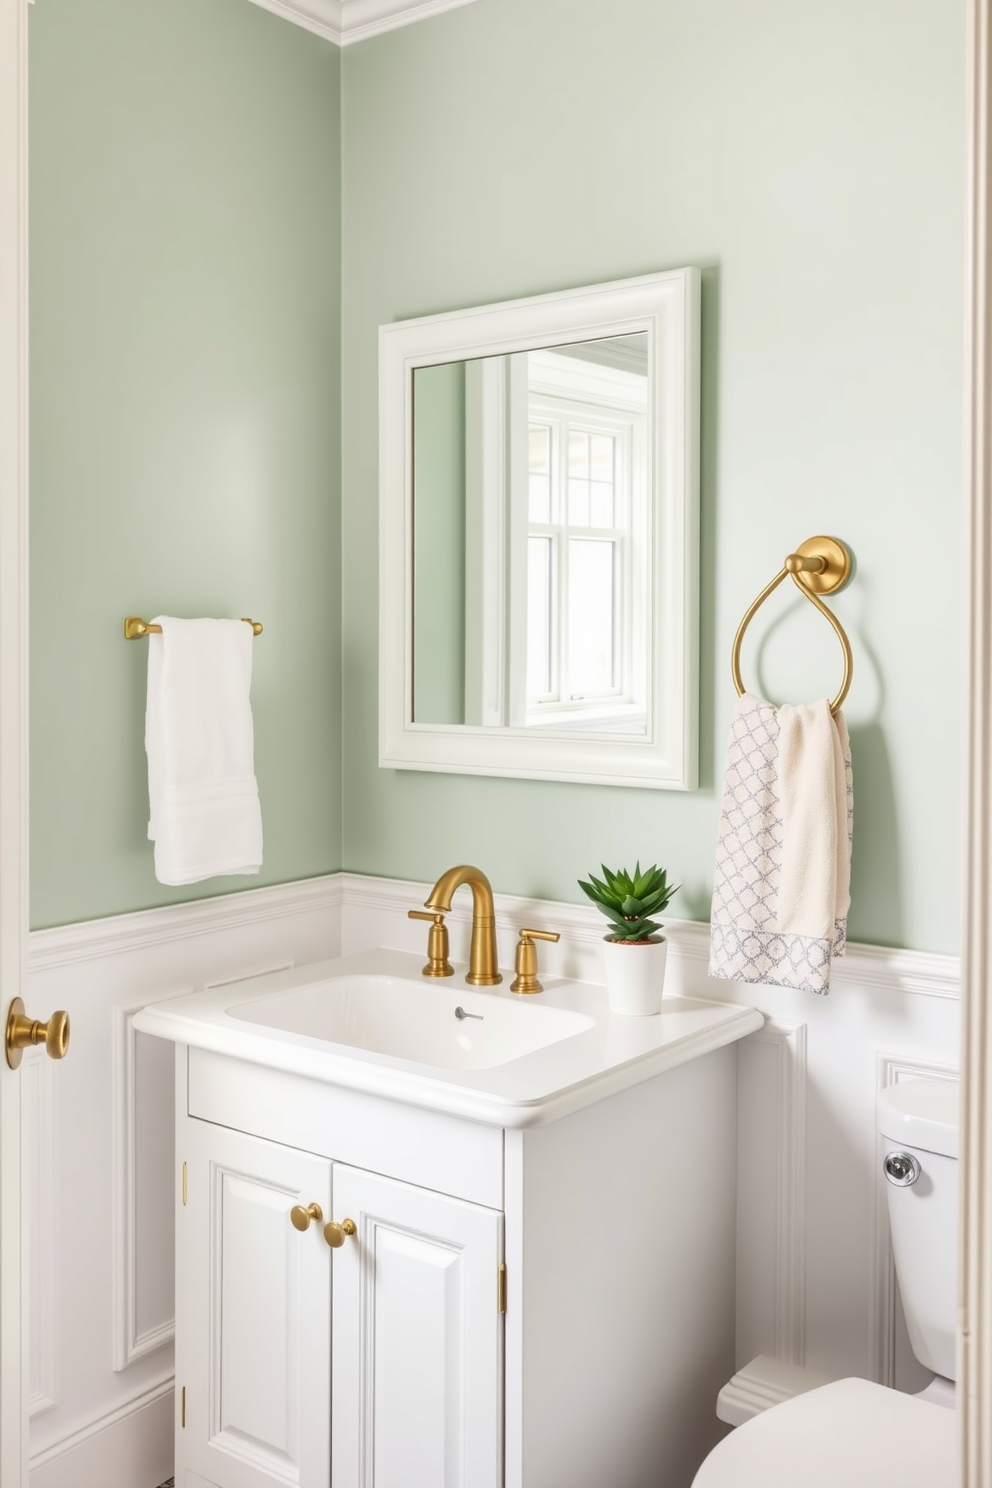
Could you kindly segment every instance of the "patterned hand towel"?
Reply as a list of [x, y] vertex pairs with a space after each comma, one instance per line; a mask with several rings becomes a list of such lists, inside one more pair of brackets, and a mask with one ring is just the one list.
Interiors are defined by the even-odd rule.
[[832, 716], [826, 699], [810, 705], [776, 707], [747, 693], [739, 699], [731, 725], [716, 861], [711, 922], [710, 975], [738, 982], [775, 985], [825, 994], [829, 992], [831, 957], [844, 954], [850, 893], [850, 858], [853, 823], [853, 780], [847, 727], [840, 712]]

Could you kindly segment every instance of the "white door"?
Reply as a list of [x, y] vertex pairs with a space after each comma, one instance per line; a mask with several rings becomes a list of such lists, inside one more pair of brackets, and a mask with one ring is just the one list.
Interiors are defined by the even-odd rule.
[[502, 1215], [495, 1211], [335, 1163], [333, 1173], [334, 1221], [354, 1220], [356, 1231], [334, 1255], [333, 1282], [332, 1484], [337, 1488], [498, 1488], [502, 1481], [503, 1318], [500, 1305], [499, 1267], [502, 1260]]
[[[0, 0], [0, 275], [0, 1030], [13, 997], [23, 994], [26, 963], [27, 900], [26, 779], [27, 329], [27, 7], [23, 0]], [[0, 1483], [6, 1488], [27, 1484], [27, 1435], [25, 1378], [26, 1320], [23, 1315], [23, 1240], [21, 1158], [20, 1078], [0, 1059]]]
[[[330, 1284], [332, 1253], [322, 1233], [330, 1208], [331, 1164], [325, 1159], [192, 1119], [180, 1124], [178, 1160], [187, 1162], [186, 1206], [180, 1210], [181, 1296], [177, 1298], [177, 1394], [181, 1420], [185, 1388], [185, 1426], [179, 1425], [177, 1461], [219, 1488], [266, 1488], [274, 1483], [327, 1488], [330, 1466]], [[294, 1206], [319, 1208], [303, 1233], [290, 1220]]]

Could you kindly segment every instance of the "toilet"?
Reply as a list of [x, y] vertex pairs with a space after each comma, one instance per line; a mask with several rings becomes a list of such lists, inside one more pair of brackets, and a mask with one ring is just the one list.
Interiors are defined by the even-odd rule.
[[879, 1093], [875, 1122], [885, 1144], [884, 1166], [894, 1258], [911, 1346], [920, 1363], [934, 1372], [934, 1380], [920, 1394], [912, 1396], [859, 1378], [844, 1379], [815, 1388], [774, 1406], [738, 1427], [709, 1454], [693, 1480], [693, 1488], [902, 1488], [957, 1488], [959, 1477], [956, 1414], [954, 1410], [957, 1217], [958, 1089], [957, 1081], [924, 1079], [896, 1083]]

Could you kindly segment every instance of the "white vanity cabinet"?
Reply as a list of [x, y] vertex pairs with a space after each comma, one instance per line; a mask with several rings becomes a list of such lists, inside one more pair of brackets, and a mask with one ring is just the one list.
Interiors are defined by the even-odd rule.
[[[177, 1488], [603, 1488], [687, 1488], [702, 1457], [722, 1432], [714, 1415], [715, 1394], [734, 1370], [736, 1055], [732, 1045], [714, 1050], [543, 1124], [504, 1128], [177, 1043]], [[332, 1250], [323, 1236], [324, 1222], [354, 1220], [356, 1233]], [[289, 1221], [291, 1208], [315, 1204], [323, 1216], [302, 1233]]]
[[[179, 1457], [176, 1480], [225, 1488], [372, 1484], [427, 1488], [461, 1484], [492, 1488], [502, 1483], [502, 1317], [498, 1307], [503, 1234], [502, 1213], [494, 1209], [184, 1114], [178, 1122], [178, 1151], [183, 1154], [183, 1199], [178, 1212]], [[271, 1093], [271, 1076], [223, 1061], [247, 1101]], [[356, 1230], [333, 1250], [323, 1235], [326, 1222], [351, 1218]], [[290, 1222], [293, 1206], [315, 1207], [310, 1225], [303, 1233]], [[345, 1117], [362, 1120], [361, 1102], [345, 1099]], [[301, 1082], [303, 1107], [322, 1093]], [[229, 1114], [245, 1119], [239, 1101]]]

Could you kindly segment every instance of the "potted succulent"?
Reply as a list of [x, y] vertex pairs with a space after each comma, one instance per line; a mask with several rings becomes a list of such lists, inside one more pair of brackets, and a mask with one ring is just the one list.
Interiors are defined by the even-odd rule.
[[602, 866], [603, 881], [590, 874], [590, 882], [579, 880], [579, 886], [611, 923], [611, 931], [604, 938], [604, 956], [608, 1002], [613, 1013], [642, 1016], [660, 1012], [668, 944], [666, 939], [657, 933], [662, 926], [650, 917], [664, 910], [679, 887], [669, 885], [666, 870], [654, 866], [642, 872], [638, 861], [633, 874], [623, 870], [614, 872]]

